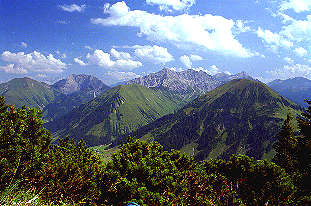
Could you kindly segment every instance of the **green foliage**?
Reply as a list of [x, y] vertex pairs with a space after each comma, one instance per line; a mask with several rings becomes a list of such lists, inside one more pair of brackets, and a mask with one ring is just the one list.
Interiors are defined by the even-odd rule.
[[4, 98], [0, 96], [0, 191], [6, 187], [12, 182], [18, 179], [22, 179], [24, 183], [33, 181], [33, 178], [37, 176], [37, 171], [41, 169], [41, 163], [44, 156], [48, 151], [48, 148], [51, 140], [49, 132], [42, 127], [43, 123], [40, 112], [29, 108], [24, 107], [20, 109], [16, 108], [13, 106], [4, 104]]
[[309, 200], [311, 196], [311, 180], [310, 182], [311, 176], [311, 101], [306, 101], [309, 105], [308, 109], [304, 112], [303, 111], [302, 116], [297, 118], [301, 136], [297, 137], [298, 142], [297, 145], [297, 149], [296, 156], [298, 160], [299, 163], [297, 169], [299, 172], [299, 181], [298, 183], [302, 194], [309, 196]]
[[297, 140], [295, 136], [294, 138], [294, 130], [291, 125], [291, 123], [293, 120], [292, 116], [288, 114], [286, 120], [285, 120], [281, 129], [277, 136], [277, 140], [275, 144], [274, 143], [274, 147], [277, 153], [276, 154], [273, 160], [273, 161], [286, 170], [289, 174], [293, 174], [296, 171], [298, 162], [297, 163], [297, 158], [294, 154], [296, 153], [297, 147]]
[[204, 161], [200, 167], [208, 174], [219, 174], [227, 178], [231, 191], [235, 191], [245, 205], [263, 205], [267, 204], [276, 205], [286, 205], [292, 202], [292, 198], [295, 190], [292, 180], [282, 168], [271, 162], [265, 160], [257, 161], [244, 155], [236, 156], [233, 155], [228, 161], [220, 160], [212, 160]]
[[104, 181], [102, 186], [106, 192], [102, 199], [113, 205], [123, 204], [129, 201], [135, 201], [141, 204], [152, 205], [169, 205], [173, 204], [196, 205], [213, 205], [225, 201], [229, 201], [230, 192], [225, 184], [226, 180], [223, 176], [203, 173], [197, 167], [197, 163], [178, 151], [174, 150], [170, 152], [164, 151], [162, 146], [155, 142], [149, 143], [136, 140], [133, 142], [129, 142], [124, 145], [119, 152], [113, 155], [112, 161], [107, 164]]
[[71, 202], [86, 202], [90, 203], [98, 201], [100, 192], [97, 188], [97, 181], [99, 183], [102, 170], [102, 164], [99, 157], [90, 149], [86, 145], [83, 141], [76, 144], [67, 137], [67, 138], [59, 140], [58, 145], [50, 145], [48, 157], [43, 163], [42, 169], [40, 171], [40, 177], [37, 181], [37, 188], [42, 188], [42, 195], [45, 199], [47, 198], [59, 202], [65, 197]]
[[[0, 101], [0, 183], [1, 201], [15, 195], [18, 201], [24, 202], [37, 196], [42, 203], [53, 201], [56, 205], [66, 202], [79, 204], [96, 205], [121, 205], [131, 201], [144, 205], [292, 205], [296, 202], [301, 205], [310, 203], [309, 183], [306, 179], [310, 177], [309, 150], [310, 136], [308, 128], [311, 108], [305, 112], [299, 122], [302, 136], [297, 139], [297, 153], [292, 154], [298, 161], [296, 176], [289, 176], [284, 169], [274, 163], [264, 160], [259, 161], [243, 155], [230, 157], [228, 161], [215, 159], [198, 163], [187, 156], [176, 150], [167, 151], [157, 142], [150, 143], [128, 138], [126, 142], [107, 164], [103, 164], [103, 160], [90, 148], [82, 141], [77, 144], [68, 138], [62, 139], [55, 145], [50, 144], [50, 136], [47, 130], [42, 127], [42, 121], [40, 112], [24, 107], [20, 109], [4, 104], [4, 100], [1, 96]], [[285, 137], [292, 135], [289, 125], [290, 118], [287, 119], [280, 134]], [[286, 158], [285, 154], [280, 156], [280, 160]], [[298, 177], [296, 181], [290, 178]], [[281, 145], [278, 150], [283, 151]], [[17, 180], [18, 184], [14, 185]]]

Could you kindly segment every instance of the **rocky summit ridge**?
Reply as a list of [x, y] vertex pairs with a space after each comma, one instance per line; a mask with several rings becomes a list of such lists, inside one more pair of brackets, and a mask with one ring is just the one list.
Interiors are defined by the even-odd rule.
[[158, 72], [154, 73], [128, 81], [126, 84], [137, 84], [145, 86], [151, 88], [164, 88], [174, 92], [184, 94], [195, 91], [200, 93], [210, 91], [225, 83], [234, 79], [254, 79], [245, 72], [243, 72], [233, 75], [228, 74], [224, 73], [219, 73], [213, 76], [201, 70], [199, 71], [191, 69], [185, 70], [179, 72], [168, 68], [164, 68]]

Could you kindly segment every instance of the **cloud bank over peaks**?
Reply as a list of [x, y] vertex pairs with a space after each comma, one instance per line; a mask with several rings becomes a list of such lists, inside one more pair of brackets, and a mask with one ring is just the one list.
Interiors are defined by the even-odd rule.
[[55, 58], [52, 54], [50, 54], [46, 56], [37, 51], [31, 52], [33, 53], [26, 54], [23, 52], [13, 53], [9, 51], [4, 51], [1, 56], [2, 60], [9, 63], [10, 64], [6, 66], [2, 66], [1, 69], [7, 73], [26, 73], [29, 71], [35, 72], [56, 73], [60, 73], [64, 71], [65, 68], [66, 70], [67, 65], [60, 60]]
[[162, 10], [166, 11], [171, 12], [174, 10], [178, 11], [181, 10], [185, 10], [189, 8], [193, 5], [195, 4], [195, 0], [146, 0], [146, 3], [152, 5], [158, 5], [160, 10]]
[[155, 41], [159, 41], [171, 43], [178, 46], [183, 45], [195, 47], [198, 47], [209, 50], [222, 54], [240, 57], [250, 57], [256, 54], [243, 47], [241, 43], [236, 39], [236, 35], [233, 34], [233, 30], [237, 28], [236, 22], [230, 19], [227, 19], [221, 16], [215, 16], [210, 14], [202, 15], [192, 15], [184, 14], [176, 16], [164, 16], [155, 14], [140, 10], [135, 10], [131, 11], [124, 1], [118, 2], [112, 5], [107, 5], [104, 12], [110, 16], [106, 18], [99, 18], [91, 19], [91, 23], [106, 26], [124, 26], [138, 28], [139, 30], [139, 36], [145, 36], [148, 40]]

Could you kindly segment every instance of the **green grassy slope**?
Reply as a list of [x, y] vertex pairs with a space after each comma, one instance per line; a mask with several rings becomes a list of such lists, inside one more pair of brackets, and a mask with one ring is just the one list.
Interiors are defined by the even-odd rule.
[[20, 107], [24, 105], [34, 107], [38, 109], [41, 109], [49, 103], [54, 100], [58, 92], [50, 88], [50, 86], [44, 83], [39, 82], [26, 77], [24, 78], [17, 78], [13, 79], [6, 83], [0, 84], [0, 96], [4, 96], [7, 103], [15, 105], [18, 107]]
[[163, 144], [166, 149], [179, 149], [192, 155], [195, 155], [197, 159], [216, 158], [226, 158], [235, 153], [246, 154], [254, 157], [258, 159], [271, 152], [275, 136], [288, 112], [295, 114], [299, 112], [300, 107], [287, 99], [282, 97], [265, 85], [259, 82], [248, 80], [234, 80], [208, 93], [197, 98], [175, 114], [167, 115], [146, 126], [139, 129], [132, 134], [135, 138], [153, 139]]
[[83, 139], [90, 145], [108, 144], [114, 139], [121, 135], [132, 131], [151, 122], [160, 117], [173, 112], [178, 107], [180, 100], [164, 93], [160, 90], [156, 91], [140, 85], [132, 84], [134, 85], [123, 85], [112, 88], [100, 96], [89, 102], [75, 109], [66, 115], [54, 121], [47, 123], [46, 127], [60, 136], [69, 135], [76, 140]]

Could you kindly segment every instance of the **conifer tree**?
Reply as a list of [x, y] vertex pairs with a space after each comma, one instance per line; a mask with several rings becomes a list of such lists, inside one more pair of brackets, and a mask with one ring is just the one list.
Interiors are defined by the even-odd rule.
[[297, 140], [294, 136], [294, 131], [292, 125], [291, 127], [291, 122], [293, 119], [291, 115], [287, 113], [287, 117], [283, 124], [283, 125], [280, 131], [277, 136], [277, 141], [274, 146], [275, 149], [277, 153], [273, 159], [273, 161], [286, 170], [286, 172], [290, 173], [290, 174], [294, 172], [296, 169], [297, 162], [295, 152], [297, 144]]
[[298, 140], [297, 151], [298, 162], [299, 161], [298, 169], [300, 173], [300, 184], [302, 191], [301, 191], [303, 195], [306, 195], [311, 196], [311, 180], [310, 182], [311, 176], [311, 101], [306, 101], [309, 105], [308, 109], [304, 112], [303, 112], [301, 116], [297, 118], [298, 123], [301, 136], [300, 136]]

